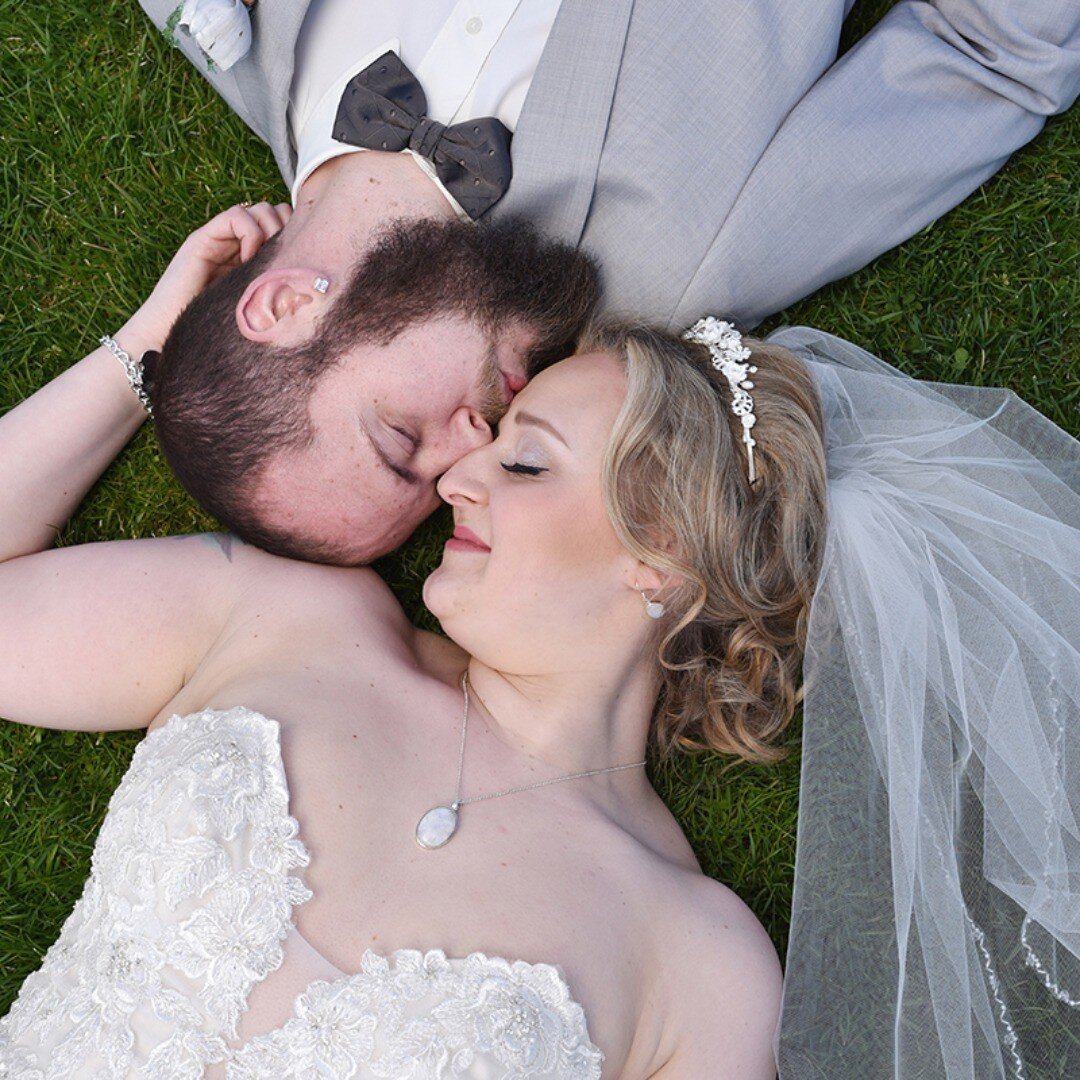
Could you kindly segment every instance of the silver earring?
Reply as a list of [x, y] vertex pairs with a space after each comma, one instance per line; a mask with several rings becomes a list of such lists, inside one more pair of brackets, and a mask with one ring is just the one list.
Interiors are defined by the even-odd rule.
[[313, 288], [318, 292], [322, 294], [326, 293], [329, 287], [329, 283], [327, 279], [321, 276], [315, 278], [313, 284]]
[[653, 619], [660, 619], [665, 613], [665, 607], [661, 602], [654, 600], [650, 600], [646, 595], [644, 591], [640, 592], [645, 605], [646, 614]]

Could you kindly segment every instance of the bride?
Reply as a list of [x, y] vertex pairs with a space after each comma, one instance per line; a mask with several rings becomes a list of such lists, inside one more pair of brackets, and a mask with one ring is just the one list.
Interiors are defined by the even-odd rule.
[[[800, 644], [823, 539], [825, 482], [818, 403], [807, 368], [781, 349], [756, 353], [754, 486], [728, 379], [710, 363], [710, 348], [645, 329], [614, 328], [539, 376], [517, 397], [497, 436], [442, 475], [438, 492], [453, 508], [455, 531], [423, 594], [448, 637], [416, 630], [374, 572], [297, 563], [218, 536], [101, 543], [54, 550], [12, 550], [0, 569], [0, 714], [19, 722], [77, 729], [148, 728], [104, 820], [83, 897], [0, 1028], [0, 1072], [15, 1077], [64, 1076], [768, 1077], [782, 982], [774, 947], [745, 904], [705, 874], [642, 769], [647, 747], [709, 746], [764, 761], [796, 704]], [[115, 360], [99, 350], [2, 419], [3, 470], [22, 476], [21, 503], [5, 501], [9, 537], [30, 509], [59, 521], [90, 466], [118, 450], [139, 406]], [[190, 277], [182, 252], [166, 276]]]

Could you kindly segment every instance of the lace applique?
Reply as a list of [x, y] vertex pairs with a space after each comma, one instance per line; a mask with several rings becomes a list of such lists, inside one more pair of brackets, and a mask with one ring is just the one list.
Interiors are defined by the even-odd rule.
[[305, 901], [311, 894], [295, 879], [277, 878], [258, 869], [240, 873], [215, 890], [211, 898], [178, 927], [169, 932], [167, 950], [171, 962], [191, 978], [204, 980], [203, 1000], [209, 1012], [234, 1039], [250, 988], [280, 966], [283, 959], [282, 941], [290, 924], [292, 904]]
[[315, 982], [296, 1000], [295, 1015], [279, 1029], [251, 1040], [233, 1056], [227, 1067], [228, 1080], [259, 1080], [268, 1076], [289, 1080], [321, 1075], [347, 1080], [364, 1067], [363, 1075], [394, 1080], [436, 1080], [466, 1076], [481, 1058], [486, 1067], [501, 1066], [499, 1077], [595, 1080], [601, 1076], [602, 1054], [584, 1038], [585, 1016], [556, 969], [544, 964], [513, 963], [476, 952], [463, 961], [451, 961], [440, 951], [401, 950], [388, 959], [368, 951], [359, 974], [330, 982]]
[[295, 819], [288, 814], [288, 792], [276, 723], [244, 708], [173, 718], [143, 740], [111, 802], [94, 850], [90, 879], [59, 937], [0, 1024], [0, 1079], [65, 1080], [74, 1076], [112, 1080], [136, 1071], [141, 1080], [201, 1080], [209, 1064], [225, 1063], [230, 1080], [323, 1076], [427, 1080], [468, 1076], [597, 1080], [603, 1057], [587, 1038], [584, 1014], [555, 968], [474, 955], [451, 961], [440, 951], [401, 950], [390, 959], [368, 952], [357, 975], [310, 985], [294, 1002], [294, 1015], [283, 1026], [230, 1051], [252, 987], [281, 967], [295, 907], [312, 897], [296, 873], [310, 861]]
[[[163, 1080], [201, 1080], [206, 1066], [223, 1060], [252, 986], [282, 964], [282, 942], [292, 923], [292, 908], [312, 895], [293, 872], [309, 862], [294, 819], [288, 815], [288, 796], [275, 723], [243, 708], [174, 718], [144, 738], [114, 796], [94, 849], [91, 874], [81, 899], [37, 972], [28, 978], [9, 1014], [0, 1021], [0, 1075], [20, 1078], [87, 1076], [120, 1077], [137, 1067], [141, 1076]], [[136, 1031], [143, 1044], [136, 1052]]]

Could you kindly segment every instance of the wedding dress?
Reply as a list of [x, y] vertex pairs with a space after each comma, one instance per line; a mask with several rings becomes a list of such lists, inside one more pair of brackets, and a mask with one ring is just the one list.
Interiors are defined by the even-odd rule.
[[27, 978], [9, 1014], [0, 1021], [0, 1077], [21, 1080], [140, 1077], [149, 1080], [197, 1080], [213, 1064], [230, 1080], [388, 1078], [398, 1079], [600, 1078], [602, 1054], [589, 1040], [584, 1014], [556, 967], [473, 954], [461, 959], [407, 949], [384, 956], [367, 951], [356, 974], [339, 971], [298, 933], [292, 912], [312, 895], [300, 876], [309, 859], [290, 807], [277, 723], [243, 707], [173, 718], [144, 738], [112, 800], [95, 846], [86, 889], [38, 971]]

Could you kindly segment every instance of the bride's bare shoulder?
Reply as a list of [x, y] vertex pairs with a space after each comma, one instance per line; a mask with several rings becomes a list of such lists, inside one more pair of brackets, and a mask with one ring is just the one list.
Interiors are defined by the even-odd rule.
[[666, 1050], [655, 1075], [662, 1080], [680, 1080], [692, 1077], [770, 1078], [776, 1075], [772, 1047], [779, 1015], [782, 986], [781, 966], [774, 945], [755, 914], [730, 888], [697, 871], [674, 867], [665, 877], [664, 887], [653, 891], [654, 922], [657, 934], [657, 985], [662, 987]]
[[335, 632], [346, 630], [380, 634], [382, 639], [411, 636], [413, 629], [395, 596], [379, 575], [369, 567], [340, 567], [300, 561], [273, 555], [228, 536], [209, 534], [206, 542], [219, 544], [228, 552], [244, 582], [237, 617], [247, 619], [257, 616], [275, 626], [292, 630], [317, 629]]

